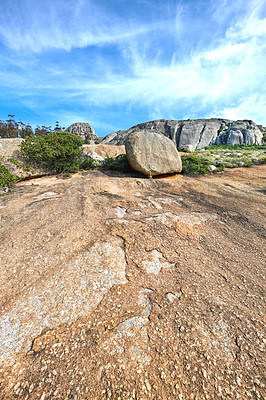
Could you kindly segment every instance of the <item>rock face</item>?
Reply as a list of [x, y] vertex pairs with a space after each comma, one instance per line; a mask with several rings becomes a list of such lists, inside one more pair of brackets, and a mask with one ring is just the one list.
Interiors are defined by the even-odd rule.
[[114, 158], [121, 154], [125, 154], [125, 146], [104, 145], [100, 144], [84, 144], [83, 146], [82, 161], [84, 161], [88, 158], [92, 158], [94, 160], [94, 164], [98, 165], [98, 166], [102, 165], [106, 157], [114, 157]]
[[94, 152], [103, 157], [104, 158], [108, 156], [111, 157], [115, 157], [121, 154], [125, 154], [125, 146], [118, 146], [103, 144], [92, 144], [90, 145], [83, 145], [83, 150], [86, 152]]
[[159, 179], [135, 178], [127, 174], [108, 174], [97, 171], [83, 171], [66, 178], [61, 175], [40, 178], [16, 184], [12, 191], [0, 197], [0, 400], [119, 400], [172, 400], [213, 399], [240, 400], [265, 398], [263, 338], [265, 333], [264, 309], [265, 273], [264, 235], [266, 220], [262, 211], [265, 206], [265, 165], [251, 168], [230, 170], [221, 175], [186, 178], [180, 174], [174, 179]]
[[173, 142], [164, 136], [153, 132], [137, 132], [129, 135], [125, 143], [126, 154], [132, 168], [146, 175], [150, 176], [177, 172], [181, 172], [182, 168], [182, 163], [181, 158]]
[[124, 144], [128, 135], [134, 132], [145, 131], [151, 131], [160, 133], [174, 141], [175, 145], [181, 147], [189, 144], [196, 148], [202, 148], [209, 145], [216, 144], [240, 144], [245, 143], [249, 145], [254, 144], [262, 144], [262, 133], [263, 127], [256, 125], [253, 121], [247, 120], [231, 121], [231, 120], [216, 118], [210, 119], [186, 120], [168, 120], [162, 119], [139, 124], [127, 130], [111, 133], [102, 140], [102, 143], [118, 145]]
[[23, 177], [41, 174], [44, 174], [44, 171], [40, 168], [36, 166], [28, 168], [28, 160], [21, 155], [20, 148], [20, 144], [25, 140], [21, 138], [7, 138], [5, 139], [0, 139], [0, 162], [7, 167], [12, 174], [16, 174], [19, 177]]
[[98, 137], [96, 133], [89, 123], [86, 123], [78, 122], [71, 125], [71, 126], [67, 128], [67, 131], [71, 133], [76, 134], [81, 137], [84, 141], [86, 143], [90, 143], [91, 139], [92, 140], [94, 141], [98, 139]]

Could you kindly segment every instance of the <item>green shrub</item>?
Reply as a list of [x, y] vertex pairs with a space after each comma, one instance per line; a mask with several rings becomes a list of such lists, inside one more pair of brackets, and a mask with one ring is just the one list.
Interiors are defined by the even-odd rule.
[[26, 157], [27, 157], [30, 163], [37, 165], [48, 171], [54, 171], [58, 173], [69, 172], [76, 172], [80, 169], [83, 140], [78, 136], [68, 132], [57, 131], [53, 133], [49, 133], [44, 136], [32, 137], [27, 137], [24, 142], [21, 143], [21, 153]]
[[132, 169], [125, 154], [121, 154], [115, 157], [110, 157], [107, 155], [102, 166], [103, 169], [115, 170], [120, 171], [127, 172], [132, 171]]
[[224, 170], [225, 166], [226, 165], [222, 162], [217, 162], [215, 166], [216, 166], [216, 170], [213, 172], [217, 173], [215, 172], [220, 172]]
[[13, 158], [9, 158], [8, 161], [12, 163], [18, 168], [22, 168], [22, 167], [18, 160], [17, 160]]
[[195, 155], [183, 155], [182, 157], [181, 155], [182, 163], [182, 174], [187, 175], [192, 175], [207, 174], [209, 171], [210, 163], [208, 159]]
[[92, 158], [91, 157], [87, 157], [84, 161], [82, 161], [79, 168], [80, 170], [84, 170], [97, 169], [98, 167], [97, 161], [96, 161]]
[[243, 159], [244, 165], [244, 167], [250, 167], [254, 165], [255, 163], [252, 161], [246, 158], [247, 159]]
[[11, 173], [8, 169], [8, 168], [1, 164], [0, 165], [0, 187], [9, 186], [14, 182], [18, 180], [18, 177], [14, 174]]
[[203, 149], [210, 150], [222, 149], [235, 150], [239, 149], [250, 150], [266, 150], [266, 145], [265, 143], [261, 145], [253, 144], [255, 145], [248, 145], [244, 143], [242, 144], [234, 144], [236, 145], [228, 144], [220, 144], [208, 146], [207, 146]]

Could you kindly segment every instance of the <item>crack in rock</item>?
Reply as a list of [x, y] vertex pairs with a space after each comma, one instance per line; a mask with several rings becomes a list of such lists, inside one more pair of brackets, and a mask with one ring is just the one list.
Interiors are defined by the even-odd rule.
[[[149, 322], [149, 318], [152, 308], [147, 294], [153, 292], [151, 289], [142, 288], [139, 292], [138, 303], [144, 307], [139, 315], [126, 319], [117, 325], [110, 337], [105, 343], [104, 349], [111, 355], [120, 355], [121, 364], [128, 363], [128, 359], [142, 367], [151, 361], [148, 348], [149, 338], [147, 332], [147, 326]], [[132, 336], [135, 339], [132, 341]]]
[[149, 260], [145, 260], [141, 263], [144, 268], [145, 268], [147, 273], [152, 273], [158, 275], [160, 272], [162, 268], [170, 268], [175, 266], [175, 263], [170, 264], [172, 263], [167, 262], [161, 253], [156, 250], [152, 250], [149, 256]]
[[32, 288], [28, 293], [13, 306], [9, 313], [3, 315], [0, 319], [0, 365], [6, 366], [13, 365], [17, 360], [19, 355], [30, 350], [32, 340], [46, 328], [52, 328], [64, 323], [71, 323], [89, 312], [99, 304], [108, 290], [114, 285], [127, 283], [125, 252], [120, 240], [117, 239], [111, 243], [96, 243], [90, 250], [85, 252], [76, 260], [57, 273], [41, 287]]

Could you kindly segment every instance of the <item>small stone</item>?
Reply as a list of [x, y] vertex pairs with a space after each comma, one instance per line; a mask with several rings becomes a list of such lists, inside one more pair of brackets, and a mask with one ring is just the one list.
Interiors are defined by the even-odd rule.
[[236, 379], [236, 383], [239, 384], [237, 385], [241, 387], [241, 381], [240, 377], [237, 377]]
[[15, 391], [19, 388], [20, 384], [20, 382], [16, 382], [18, 383], [14, 386], [14, 391]]
[[151, 386], [148, 380], [146, 378], [145, 383], [148, 391], [151, 391]]
[[186, 144], [182, 145], [181, 144], [181, 148], [184, 152], [193, 153], [194, 153], [195, 150], [193, 145], [189, 144], [185, 145]]

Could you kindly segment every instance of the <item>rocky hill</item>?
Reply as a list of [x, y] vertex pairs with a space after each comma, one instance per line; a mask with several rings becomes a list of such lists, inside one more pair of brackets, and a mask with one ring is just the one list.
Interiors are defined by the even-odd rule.
[[84, 141], [84, 143], [89, 143], [92, 141], [97, 141], [98, 139], [98, 137], [95, 131], [89, 123], [87, 123], [77, 122], [68, 127], [67, 130], [68, 132], [73, 133], [81, 137]]
[[138, 176], [113, 172], [83, 171], [66, 178], [62, 176], [45, 177], [17, 184], [13, 191], [0, 197], [0, 400], [58, 400], [62, 399], [91, 400], [148, 400], [265, 399], [265, 338], [265, 282], [265, 165], [226, 171], [220, 175], [191, 178], [180, 175], [153, 180]]
[[210, 119], [184, 120], [167, 120], [163, 119], [142, 123], [132, 127], [130, 129], [111, 133], [104, 138], [101, 142], [106, 144], [123, 145], [128, 135], [133, 132], [144, 131], [155, 131], [164, 135], [173, 140], [177, 146], [193, 145], [194, 148], [202, 148], [209, 145], [223, 143], [238, 144], [245, 143], [249, 145], [252, 144], [261, 144], [263, 135], [262, 131], [266, 129], [257, 125], [252, 121], [244, 120], [233, 121], [225, 119], [215, 118]]

